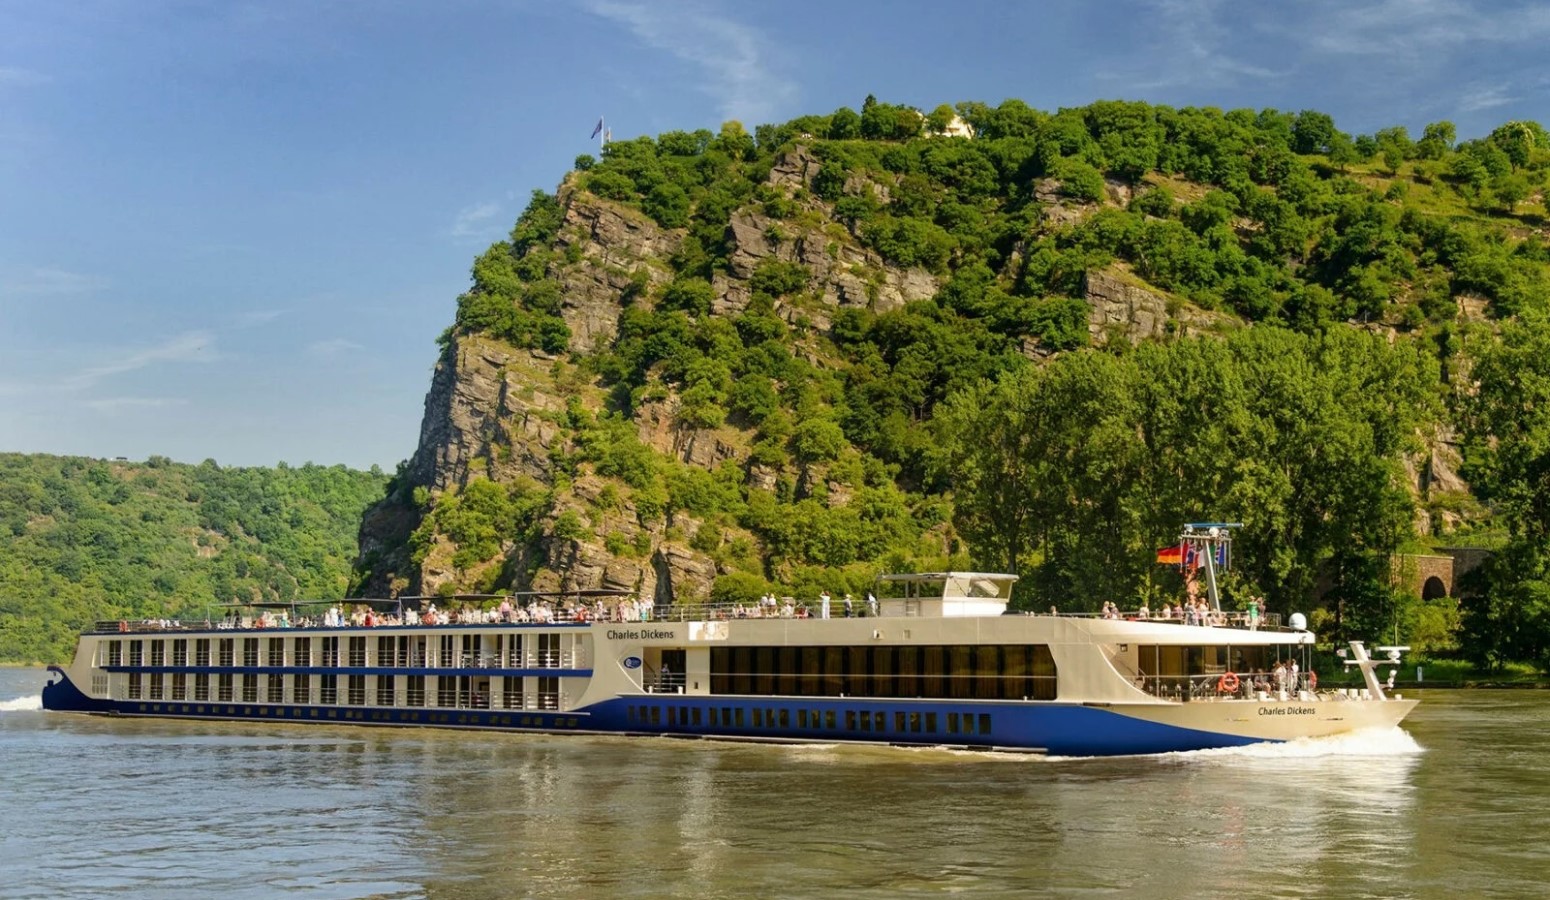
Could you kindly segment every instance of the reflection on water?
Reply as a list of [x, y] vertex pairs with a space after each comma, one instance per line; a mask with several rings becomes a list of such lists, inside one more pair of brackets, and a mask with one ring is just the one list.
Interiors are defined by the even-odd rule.
[[[315, 897], [704, 896], [803, 896], [838, 891], [863, 898], [942, 893], [1140, 896], [1345, 897], [1540, 896], [1550, 834], [1539, 813], [1550, 792], [1538, 761], [1546, 732], [1541, 700], [1529, 693], [1430, 692], [1407, 728], [1307, 742], [1146, 757], [1090, 760], [836, 745], [773, 746], [650, 739], [524, 736], [340, 727], [121, 720], [51, 714], [16, 705], [0, 706], [0, 809], [0, 894], [26, 884], [16, 896], [139, 895], [244, 898], [295, 892]], [[0, 671], [0, 705], [22, 698], [16, 673]]]

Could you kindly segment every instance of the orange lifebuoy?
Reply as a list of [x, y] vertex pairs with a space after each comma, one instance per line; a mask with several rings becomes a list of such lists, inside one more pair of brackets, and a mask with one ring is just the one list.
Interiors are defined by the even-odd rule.
[[1218, 690], [1223, 693], [1232, 693], [1236, 692], [1240, 685], [1239, 677], [1234, 673], [1230, 671], [1222, 675], [1218, 683]]
[[1306, 675], [1307, 680], [1308, 690], [1312, 691], [1317, 689], [1318, 677], [1316, 672], [1310, 670]]

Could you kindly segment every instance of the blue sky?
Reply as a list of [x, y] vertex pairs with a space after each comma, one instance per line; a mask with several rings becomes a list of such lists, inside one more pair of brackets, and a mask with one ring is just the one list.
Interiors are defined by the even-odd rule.
[[1530, 3], [1439, 0], [1264, 2], [1157, 0], [811, 2], [430, 0], [217, 2], [0, 0], [0, 451], [214, 460], [224, 465], [333, 464], [392, 467], [414, 451], [439, 333], [450, 323], [473, 256], [507, 232], [533, 188], [552, 190], [577, 154], [597, 150], [587, 136], [601, 113], [617, 138], [742, 121], [749, 126], [859, 104], [867, 94], [928, 109], [942, 102], [1020, 98], [1043, 110], [1115, 97], [1181, 105], [1325, 110], [1350, 133], [1450, 119], [1467, 138], [1514, 118], [1548, 122], [1550, 7]]

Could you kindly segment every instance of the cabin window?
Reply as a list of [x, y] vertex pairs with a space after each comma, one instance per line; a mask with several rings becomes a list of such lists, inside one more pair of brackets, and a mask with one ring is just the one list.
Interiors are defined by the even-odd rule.
[[694, 707], [692, 710], [692, 725], [697, 728], [702, 726], [702, 712], [700, 707]]
[[210, 701], [210, 677], [208, 673], [201, 672], [196, 674], [194, 678], [194, 699], [197, 701]]
[[137, 640], [129, 641], [129, 666], [139, 666], [143, 665], [143, 641]]
[[978, 715], [979, 734], [987, 736], [992, 733], [992, 718], [990, 714], [982, 713]]
[[172, 643], [173, 648], [172, 659], [172, 665], [177, 666], [184, 666], [188, 665], [187, 656], [188, 641], [185, 639], [175, 639]]
[[456, 680], [454, 676], [443, 675], [436, 677], [437, 687], [437, 707], [456, 707]]
[[259, 665], [259, 639], [255, 638], [245, 638], [243, 641], [243, 666], [250, 667], [255, 667]]
[[267, 649], [267, 665], [273, 667], [279, 667], [284, 666], [284, 646], [285, 640], [282, 638], [269, 638]]
[[267, 702], [274, 703], [281, 703], [284, 701], [283, 686], [283, 676], [278, 674], [269, 674], [266, 676], [267, 682], [267, 693], [266, 691]]
[[509, 709], [520, 709], [524, 707], [523, 684], [524, 678], [517, 676], [507, 676], [503, 678], [502, 698], [503, 706]]
[[397, 706], [395, 692], [396, 680], [394, 676], [388, 675], [379, 675], [376, 679], [376, 704], [380, 706]]
[[540, 677], [537, 684], [539, 705], [539, 709], [556, 710], [560, 708], [559, 678], [555, 677]]
[[412, 675], [407, 677], [406, 686], [406, 705], [413, 707], [423, 707], [426, 701], [425, 686], [426, 677], [422, 675]]
[[395, 651], [397, 640], [394, 636], [379, 636], [377, 640], [376, 665], [380, 667], [395, 667]]
[[438, 657], [435, 665], [442, 668], [451, 668], [456, 667], [455, 636], [451, 635], [440, 635], [438, 643]]
[[211, 663], [210, 639], [199, 639], [195, 641], [195, 665], [202, 667], [209, 667]]
[[348, 647], [349, 656], [348, 666], [354, 668], [361, 668], [366, 666], [366, 648], [367, 640], [365, 636], [350, 636]]
[[506, 650], [505, 667], [516, 669], [525, 667], [522, 654], [522, 639], [520, 635], [515, 633], [506, 635]]
[[165, 665], [165, 640], [154, 640], [150, 642], [150, 666], [161, 666]]
[[837, 726], [837, 720], [836, 711], [832, 710], [825, 710], [825, 727], [830, 730], [834, 730]]
[[744, 727], [744, 709], [740, 707], [735, 709], [735, 726], [740, 729]]
[[334, 674], [320, 675], [320, 703], [326, 705], [338, 705], [338, 676]]
[[242, 675], [242, 701], [248, 703], [257, 702], [258, 696], [258, 678], [256, 674], [252, 673], [246, 673]]
[[910, 732], [919, 733], [922, 729], [923, 722], [921, 714], [917, 712], [910, 712], [908, 718]]
[[232, 673], [222, 673], [218, 675], [217, 694], [217, 702], [231, 702], [235, 699], [233, 689], [234, 679]]
[[234, 666], [234, 653], [235, 639], [230, 638], [218, 639], [218, 666], [230, 668]]
[[947, 734], [959, 734], [959, 714], [955, 712], [950, 712], [946, 714]]
[[171, 699], [176, 701], [187, 700], [187, 675], [183, 672], [176, 672], [172, 674], [171, 683]]
[[127, 694], [128, 699], [142, 699], [142, 674], [137, 671], [129, 673], [128, 679]]
[[149, 690], [149, 699], [154, 700], [159, 700], [164, 699], [164, 675], [160, 672], [152, 672], [150, 675]]
[[933, 733], [937, 733], [937, 714], [933, 712], [929, 712], [925, 714], [925, 725], [926, 731]]
[[560, 634], [554, 633], [538, 634], [538, 646], [536, 663], [537, 667], [556, 668], [561, 667]]
[[105, 647], [105, 665], [110, 666], [118, 666], [122, 665], [122, 641], [116, 640], [106, 642]]
[[920, 646], [820, 647], [711, 647], [710, 691], [715, 694], [780, 695], [792, 690], [799, 696], [853, 696], [958, 699], [1003, 699], [1054, 700], [1057, 695], [1057, 674], [1052, 655], [1047, 645], [924, 645]]
[[348, 704], [354, 706], [364, 706], [366, 701], [365, 675], [353, 674], [348, 676]]
[[292, 679], [292, 702], [296, 704], [311, 704], [311, 675], [295, 675]]
[[906, 713], [897, 710], [894, 714], [894, 731], [901, 733], [906, 730]]
[[322, 656], [322, 667], [339, 667], [339, 639], [336, 635], [321, 638]]
[[313, 663], [312, 658], [311, 641], [310, 637], [299, 637], [295, 639], [293, 650], [293, 665], [300, 667], [310, 667]]

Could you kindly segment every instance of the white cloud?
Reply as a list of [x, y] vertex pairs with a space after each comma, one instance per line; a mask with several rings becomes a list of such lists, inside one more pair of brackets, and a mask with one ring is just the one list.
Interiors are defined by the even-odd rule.
[[588, 0], [585, 7], [595, 14], [625, 26], [645, 44], [706, 70], [705, 90], [718, 100], [722, 115], [752, 125], [771, 120], [796, 97], [796, 83], [770, 71], [766, 55], [767, 43], [756, 29], [729, 18], [713, 6], [703, 2], [654, 3], [628, 2], [624, 0]]
[[208, 331], [194, 331], [181, 334], [153, 347], [116, 354], [102, 354], [107, 358], [64, 379], [59, 385], [68, 390], [82, 390], [93, 386], [105, 378], [124, 374], [162, 363], [187, 362], [207, 363], [219, 358], [214, 346], [216, 337]]
[[101, 277], [46, 267], [35, 267], [21, 271], [0, 272], [0, 297], [34, 297], [93, 292], [109, 286], [107, 280]]
[[493, 202], [485, 202], [466, 207], [458, 212], [451, 227], [451, 235], [456, 238], [489, 237], [497, 228], [494, 218], [500, 213], [500, 204]]
[[335, 357], [349, 353], [364, 350], [364, 346], [356, 342], [341, 338], [336, 338], [311, 343], [307, 348], [308, 353], [316, 356]]

